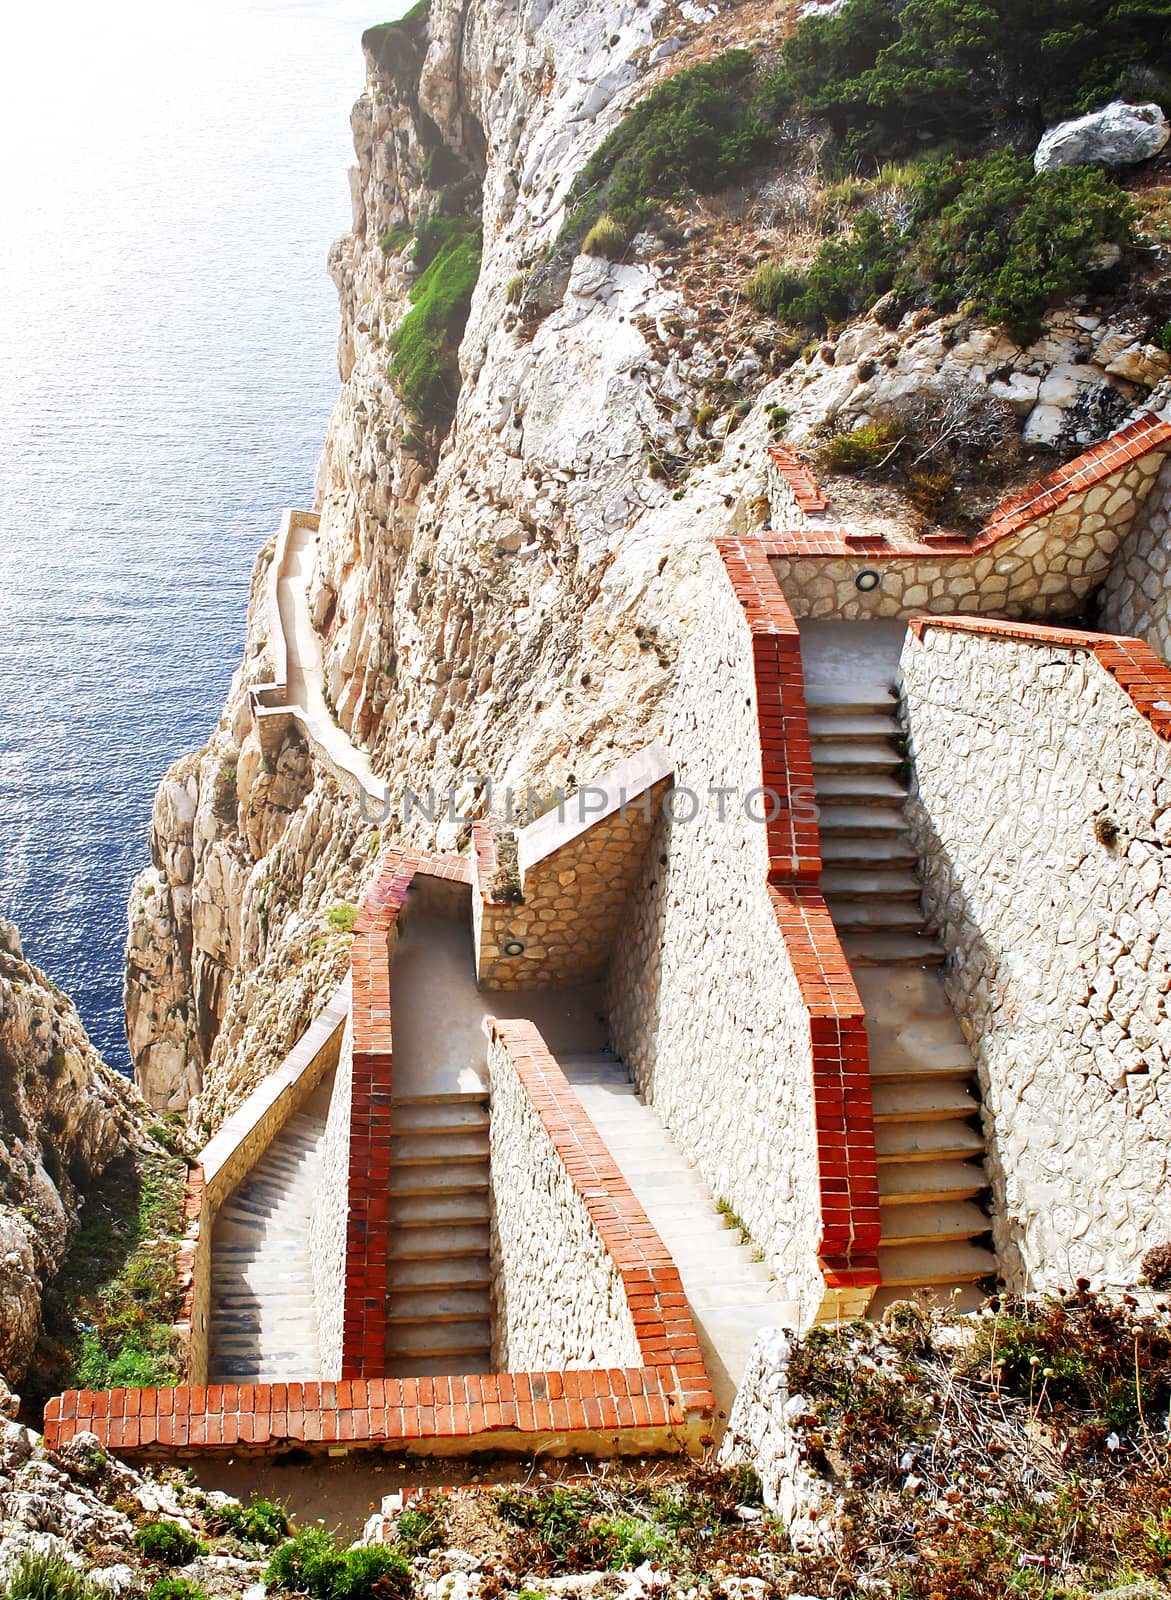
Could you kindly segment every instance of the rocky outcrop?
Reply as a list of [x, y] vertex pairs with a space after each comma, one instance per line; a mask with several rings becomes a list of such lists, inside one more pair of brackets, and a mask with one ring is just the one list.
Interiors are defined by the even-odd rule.
[[16, 928], [0, 921], [0, 1378], [15, 1386], [23, 1380], [41, 1330], [41, 1294], [63, 1262], [76, 1228], [87, 1185], [101, 1174], [108, 1164], [140, 1141], [139, 1102], [127, 1083], [104, 1064], [90, 1043], [73, 1004], [45, 975], [24, 960]]
[[1122, 102], [1114, 102], [1102, 109], [1082, 117], [1064, 122], [1046, 132], [1033, 158], [1037, 172], [1052, 172], [1077, 164], [1092, 164], [1110, 169], [1123, 168], [1151, 159], [1163, 150], [1171, 138], [1171, 126], [1157, 103], [1135, 105]]

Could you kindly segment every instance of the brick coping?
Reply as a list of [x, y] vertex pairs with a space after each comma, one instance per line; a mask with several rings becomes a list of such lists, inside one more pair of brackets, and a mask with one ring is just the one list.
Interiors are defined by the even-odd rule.
[[969, 539], [956, 534], [936, 534], [924, 539], [896, 539], [831, 525], [820, 515], [831, 508], [808, 468], [790, 448], [774, 445], [767, 454], [806, 515], [817, 515], [820, 520], [795, 529], [765, 532], [764, 542], [768, 555], [775, 558], [841, 558], [865, 554], [873, 557], [965, 559], [984, 553], [1007, 537], [1019, 534], [1032, 523], [1151, 452], [1171, 448], [1171, 422], [1149, 411], [1103, 442], [1001, 503], [985, 527]]
[[678, 1269], [538, 1029], [529, 1021], [492, 1019], [490, 1037], [502, 1045], [531, 1104], [619, 1274], [645, 1367], [667, 1372], [688, 1413], [709, 1418], [714, 1409], [714, 1397]]
[[909, 629], [919, 641], [928, 627], [998, 638], [1013, 642], [1084, 651], [1120, 684], [1135, 708], [1161, 740], [1171, 740], [1171, 669], [1145, 641], [1133, 636], [1111, 635], [1044, 625], [978, 617], [918, 615], [909, 620]]
[[782, 808], [768, 828], [768, 894], [809, 1015], [822, 1225], [819, 1259], [827, 1288], [865, 1299], [880, 1282], [877, 1253], [881, 1233], [868, 1047], [864, 1007], [818, 884], [822, 867], [798, 626], [768, 562], [764, 546], [756, 540], [724, 539], [715, 543], [747, 622], [752, 648], [764, 785], [782, 798]]

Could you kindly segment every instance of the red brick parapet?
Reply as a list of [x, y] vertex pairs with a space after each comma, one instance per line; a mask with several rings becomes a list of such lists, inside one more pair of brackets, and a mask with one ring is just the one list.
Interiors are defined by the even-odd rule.
[[190, 1376], [190, 1338], [195, 1299], [197, 1254], [202, 1214], [205, 1182], [203, 1166], [196, 1163], [188, 1166], [182, 1212], [183, 1230], [175, 1255], [175, 1265], [181, 1297], [175, 1328], [185, 1341], [184, 1361]]
[[[796, 470], [805, 484], [806, 510], [820, 515], [814, 524], [764, 533], [766, 554], [775, 558], [850, 557], [864, 550], [876, 555], [898, 558], [969, 558], [984, 553], [1004, 539], [1019, 534], [1036, 521], [1155, 450], [1171, 449], [1171, 423], [1149, 412], [1077, 458], [1002, 502], [983, 529], [970, 538], [941, 531], [924, 539], [886, 537], [826, 524], [820, 513], [832, 508], [805, 467], [798, 461]], [[795, 495], [797, 491], [791, 472], [778, 461], [778, 446], [768, 453]]]
[[778, 474], [792, 494], [799, 510], [806, 515], [819, 515], [829, 509], [829, 501], [821, 491], [808, 467], [792, 449], [782, 445], [775, 445], [769, 448], [768, 454]]
[[939, 628], [1022, 643], [1085, 651], [1121, 685], [1137, 710], [1161, 739], [1171, 740], [1171, 668], [1142, 639], [981, 617], [919, 615], [910, 620], [909, 629], [921, 641], [926, 628]]
[[537, 1028], [526, 1020], [496, 1020], [491, 1023], [491, 1037], [502, 1045], [567, 1174], [584, 1203], [596, 1231], [619, 1274], [645, 1367], [669, 1373], [671, 1392], [678, 1394], [688, 1415], [711, 1417], [714, 1397], [677, 1267]]
[[786, 801], [768, 830], [770, 900], [809, 1015], [822, 1225], [819, 1258], [827, 1288], [845, 1297], [852, 1308], [880, 1283], [877, 1259], [880, 1225], [873, 1113], [864, 1009], [826, 904], [818, 888], [821, 859], [798, 627], [759, 541], [718, 540], [716, 545], [746, 617], [752, 644], [764, 785]]

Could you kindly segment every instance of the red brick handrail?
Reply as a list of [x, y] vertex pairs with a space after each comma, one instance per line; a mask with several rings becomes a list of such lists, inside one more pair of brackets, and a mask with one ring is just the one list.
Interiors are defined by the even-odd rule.
[[567, 1174], [585, 1204], [592, 1223], [618, 1271], [645, 1367], [668, 1369], [688, 1409], [710, 1410], [715, 1402], [677, 1267], [537, 1028], [528, 1021], [493, 1020], [491, 1036], [502, 1045]]
[[820, 489], [809, 468], [792, 449], [778, 444], [769, 448], [768, 454], [779, 475], [793, 495], [799, 509], [806, 515], [816, 515], [828, 510], [829, 502]]
[[1171, 669], [1141, 638], [1110, 635], [1065, 628], [970, 616], [915, 616], [908, 625], [920, 641], [928, 627], [999, 638], [1015, 642], [1086, 651], [1121, 685], [1137, 710], [1161, 739], [1171, 740]]
[[[866, 539], [872, 554], [891, 557], [969, 558], [983, 553], [1006, 538], [1022, 533], [1029, 525], [1153, 451], [1171, 447], [1171, 422], [1148, 412], [1106, 440], [1001, 503], [985, 526], [971, 538], [933, 533], [928, 540], [894, 537]], [[777, 557], [847, 557], [859, 554], [858, 534], [820, 521], [806, 528], [797, 527], [764, 534], [767, 554]], [[806, 467], [793, 456], [797, 469], [782, 466], [777, 453], [793, 454], [775, 446], [768, 452], [801, 504], [795, 479], [798, 474], [805, 484], [803, 510], [820, 512], [831, 507]]]
[[719, 540], [716, 545], [746, 617], [753, 651], [764, 785], [789, 801], [768, 830], [770, 899], [809, 1014], [818, 1151], [822, 1233], [819, 1254], [827, 1288], [858, 1291], [880, 1283], [877, 1261], [880, 1225], [873, 1115], [864, 1009], [818, 884], [821, 862], [798, 626], [770, 567], [764, 547], [756, 541]]

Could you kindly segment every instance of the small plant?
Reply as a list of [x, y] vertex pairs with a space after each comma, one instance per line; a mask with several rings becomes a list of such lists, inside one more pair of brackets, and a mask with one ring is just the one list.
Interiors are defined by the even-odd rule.
[[285, 1508], [278, 1503], [252, 1496], [247, 1505], [233, 1504], [218, 1507], [211, 1516], [215, 1527], [247, 1543], [269, 1546], [276, 1546], [288, 1533], [289, 1519]]
[[782, 308], [796, 300], [804, 291], [805, 279], [799, 272], [780, 263], [767, 261], [761, 263], [751, 272], [744, 285], [744, 291], [747, 298], [756, 309], [764, 314], [774, 316], [779, 315]]
[[381, 250], [387, 254], [399, 254], [404, 250], [414, 237], [413, 229], [404, 223], [394, 226], [381, 236], [378, 242]]
[[349, 903], [340, 903], [330, 908], [327, 912], [327, 921], [333, 930], [348, 934], [352, 933], [359, 914], [359, 908]]
[[1171, 1244], [1165, 1244], [1148, 1250], [1142, 1258], [1142, 1273], [1148, 1285], [1159, 1292], [1171, 1289]]
[[519, 303], [523, 297], [526, 281], [525, 274], [517, 273], [511, 276], [506, 286], [505, 293], [506, 304], [514, 305]]
[[4, 1600], [98, 1600], [99, 1591], [82, 1573], [57, 1556], [35, 1551], [25, 1551], [18, 1556], [3, 1582]]
[[613, 261], [619, 260], [626, 250], [628, 241], [625, 229], [609, 214], [604, 213], [591, 227], [584, 238], [581, 248], [583, 254], [600, 257]]
[[415, 566], [416, 574], [420, 577], [424, 577], [428, 576], [431, 570], [431, 563], [425, 559], [421, 559], [416, 562]]
[[307, 1595], [314, 1600], [409, 1600], [412, 1590], [412, 1573], [405, 1554], [386, 1545], [361, 1546], [339, 1551], [332, 1536], [323, 1528], [307, 1528], [274, 1550], [265, 1575], [266, 1583], [275, 1588]]
[[1120, 835], [1119, 824], [1111, 817], [1103, 813], [1094, 818], [1094, 833], [1098, 842], [1108, 849], [1112, 849], [1117, 845]]
[[767, 414], [769, 425], [775, 437], [779, 437], [785, 430], [790, 420], [791, 414], [785, 407], [778, 405], [770, 408]]
[[446, 1536], [441, 1503], [433, 1509], [409, 1508], [399, 1513], [395, 1523], [395, 1546], [409, 1558], [426, 1554], [443, 1543]]
[[207, 1552], [208, 1546], [189, 1530], [176, 1522], [168, 1520], [158, 1520], [142, 1525], [134, 1535], [134, 1543], [148, 1560], [174, 1566], [186, 1565]]
[[627, 1514], [596, 1518], [589, 1529], [603, 1552], [606, 1565], [612, 1569], [635, 1567], [647, 1561], [663, 1561], [677, 1553], [676, 1540], [670, 1532], [651, 1520]]
[[205, 1590], [198, 1584], [179, 1575], [167, 1575], [156, 1581], [152, 1586], [149, 1592], [148, 1600], [206, 1600]]
[[213, 793], [213, 809], [216, 815], [221, 821], [230, 822], [235, 820], [238, 800], [237, 791], [237, 768], [235, 762], [225, 762], [220, 768], [216, 776]]
[[833, 435], [821, 452], [819, 463], [824, 471], [848, 474], [861, 474], [874, 471], [893, 458], [902, 443], [903, 436], [895, 424], [886, 420], [877, 420], [854, 430]]
[[743, 1219], [726, 1199], [720, 1199], [717, 1203], [717, 1211], [727, 1226], [733, 1229], [738, 1233], [741, 1244], [752, 1244], [752, 1236], [749, 1229]]

